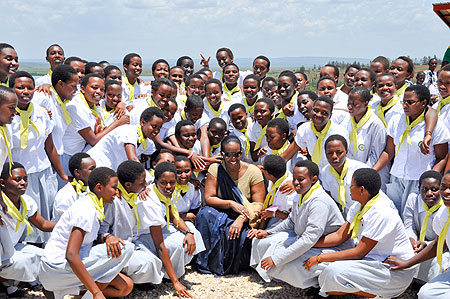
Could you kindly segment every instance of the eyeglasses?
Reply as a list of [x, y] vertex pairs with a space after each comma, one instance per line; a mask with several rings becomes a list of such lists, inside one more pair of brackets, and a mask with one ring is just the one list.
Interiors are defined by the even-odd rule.
[[223, 154], [225, 158], [233, 158], [233, 157], [237, 158], [241, 156], [242, 155], [242, 151], [238, 151], [240, 152], [229, 152], [223, 153]]
[[178, 171], [177, 169], [177, 174], [180, 175], [184, 173], [187, 174], [192, 171], [189, 169], [187, 169], [183, 171]]
[[419, 101], [407, 100], [403, 100], [402, 103], [408, 105], [406, 106], [410, 106], [416, 103], [421, 102]]

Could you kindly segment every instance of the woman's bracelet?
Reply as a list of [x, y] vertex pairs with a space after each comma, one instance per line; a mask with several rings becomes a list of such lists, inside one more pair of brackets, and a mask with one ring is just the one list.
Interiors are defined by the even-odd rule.
[[317, 262], [320, 263], [321, 263], [320, 258], [320, 253], [317, 257]]
[[432, 132], [430, 131], [426, 131], [425, 134], [426, 137], [428, 135], [432, 136]]

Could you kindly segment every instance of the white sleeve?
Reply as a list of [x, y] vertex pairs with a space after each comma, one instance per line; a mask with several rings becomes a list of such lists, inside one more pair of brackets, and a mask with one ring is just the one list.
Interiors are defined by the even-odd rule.
[[95, 221], [99, 221], [97, 219], [97, 213], [95, 209], [91, 208], [85, 208], [83, 209], [71, 209], [72, 214], [70, 219], [70, 223], [72, 227], [77, 227], [81, 229], [86, 232], [92, 232], [93, 227]]
[[150, 196], [147, 196], [147, 200], [143, 201], [138, 201], [138, 208], [140, 220], [140, 227], [146, 229], [152, 226], [161, 226], [166, 225], [166, 220], [162, 217], [163, 213], [160, 202], [155, 200], [151, 194]]
[[365, 222], [366, 226], [361, 226], [361, 237], [366, 237], [370, 239], [375, 241], [379, 241], [383, 239], [387, 236], [391, 234], [393, 228], [391, 224], [391, 220], [389, 216], [378, 212], [373, 211], [370, 216], [370, 220]]
[[38, 208], [36, 201], [34, 199], [27, 195], [23, 195], [22, 197], [27, 207], [27, 216], [28, 218], [32, 216], [37, 212]]
[[294, 138], [295, 143], [301, 148], [305, 148], [307, 147], [307, 143], [305, 141], [306, 130], [311, 126], [310, 123], [311, 122], [309, 122], [301, 125], [298, 129], [296, 134]]
[[[73, 105], [69, 105], [68, 104], [67, 109], [70, 115], [71, 120], [75, 130], [78, 131], [89, 127], [90, 128], [92, 124], [91, 125], [90, 116], [88, 110], [86, 109], [81, 108], [73, 103]], [[76, 104], [80, 104], [79, 102]]]

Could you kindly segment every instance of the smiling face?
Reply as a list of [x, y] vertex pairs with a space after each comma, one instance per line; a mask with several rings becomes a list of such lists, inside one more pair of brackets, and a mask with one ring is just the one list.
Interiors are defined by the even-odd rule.
[[256, 99], [257, 96], [259, 91], [258, 81], [252, 78], [250, 78], [243, 81], [243, 91], [245, 96], [248, 100], [252, 100]]
[[377, 76], [382, 75], [380, 74], [384, 73], [388, 71], [386, 70], [381, 62], [371, 62], [370, 64], [370, 68], [375, 72]]
[[277, 83], [273, 81], [265, 81], [262, 87], [262, 89], [263, 97], [270, 98], [273, 91], [277, 91]]
[[205, 93], [207, 101], [208, 101], [213, 108], [217, 110], [219, 107], [221, 103], [222, 99], [222, 94], [221, 89], [219, 85], [215, 83], [209, 83], [205, 88]]
[[18, 101], [17, 96], [15, 93], [7, 93], [0, 106], [0, 126], [7, 124], [11, 124], [16, 113], [16, 109]]
[[216, 58], [219, 66], [223, 69], [226, 64], [233, 62], [233, 60], [228, 54], [226, 51], [221, 51], [216, 54]]
[[431, 207], [435, 205], [440, 199], [440, 181], [434, 178], [425, 178], [424, 180], [423, 178], [419, 191], [420, 189], [420, 194], [422, 199], [428, 207]]
[[171, 97], [172, 97], [172, 88], [170, 85], [164, 84], [160, 84], [157, 90], [155, 91], [152, 89], [151, 95], [153, 100], [161, 109], [167, 107]]
[[104, 96], [105, 88], [104, 82], [103, 78], [91, 77], [87, 83], [86, 87], [82, 86], [81, 87], [81, 93], [83, 93], [85, 97], [88, 104], [98, 105], [100, 101]]
[[350, 87], [348, 88], [353, 88], [355, 84], [355, 76], [358, 71], [358, 69], [351, 67], [350, 67], [348, 71], [344, 74], [344, 82], [345, 86]]
[[246, 128], [248, 123], [247, 118], [247, 113], [243, 111], [243, 110], [239, 108], [240, 109], [236, 109], [230, 112], [230, 119], [234, 128], [238, 130], [242, 130]]
[[74, 175], [77, 180], [81, 180], [87, 187], [88, 183], [88, 178], [90, 174], [96, 167], [96, 163], [92, 158], [88, 157], [87, 158], [83, 158], [81, 161], [81, 165], [80, 169], [75, 169], [74, 171]]
[[95, 188], [97, 192], [93, 191], [97, 194], [98, 197], [103, 199], [104, 202], [108, 203], [112, 203], [114, 199], [114, 198], [117, 194], [118, 182], [118, 177], [116, 176], [114, 177], [110, 177], [108, 183], [104, 186], [100, 184], [97, 184]]
[[441, 182], [440, 189], [440, 193], [441, 197], [443, 200], [444, 204], [446, 207], [450, 207], [450, 174], [445, 174]]
[[317, 176], [310, 177], [309, 173], [308, 168], [304, 167], [295, 167], [293, 173], [293, 183], [295, 191], [299, 194], [304, 194], [308, 192], [312, 185], [316, 182], [317, 182]]
[[368, 102], [364, 102], [361, 100], [361, 96], [358, 94], [350, 94], [348, 98], [348, 102], [347, 105], [349, 112], [350, 115], [358, 119], [362, 117], [366, 112], [368, 104]]
[[307, 94], [303, 94], [298, 96], [297, 101], [298, 106], [300, 113], [302, 113], [305, 117], [306, 119], [310, 120], [312, 117], [312, 110], [314, 102]]
[[122, 90], [121, 85], [115, 84], [111, 84], [113, 85], [109, 85], [106, 91], [106, 106], [111, 109], [115, 108], [117, 105], [117, 104], [121, 102], [122, 96]]
[[183, 69], [179, 68], [172, 68], [174, 69], [170, 70], [170, 78], [171, 80], [179, 85], [180, 85], [183, 83], [184, 77], [184, 73]]
[[385, 75], [386, 76], [379, 76], [377, 80], [376, 91], [378, 95], [381, 99], [383, 103], [387, 103], [394, 96], [396, 89], [396, 87], [395, 82], [393, 77]]
[[14, 86], [14, 91], [15, 91], [18, 98], [18, 107], [23, 110], [27, 109], [28, 105], [31, 101], [33, 97], [35, 85], [32, 79], [27, 77], [19, 77], [15, 79]]
[[305, 90], [306, 86], [310, 85], [309, 84], [309, 81], [305, 79], [304, 75], [300, 73], [295, 73], [296, 79], [297, 77], [297, 82], [295, 88], [297, 92], [301, 92], [301, 91]]
[[0, 181], [3, 190], [8, 194], [16, 197], [21, 196], [25, 194], [28, 184], [28, 177], [26, 172], [24, 168], [16, 168], [11, 171], [11, 174], [7, 180], [5, 180], [1, 178]]
[[230, 84], [236, 84], [239, 78], [239, 72], [238, 68], [234, 65], [230, 65], [226, 67], [225, 66], [223, 73], [223, 79], [225, 83]]
[[161, 62], [157, 64], [155, 70], [153, 71], [153, 75], [155, 79], [158, 78], [168, 78], [169, 76], [169, 67], [166, 63], [162, 62]]
[[258, 76], [262, 80], [264, 79], [266, 75], [269, 71], [268, 63], [266, 60], [259, 58], [255, 60], [253, 64], [253, 73]]
[[164, 123], [168, 122], [172, 120], [174, 116], [177, 111], [177, 106], [175, 102], [171, 101], [169, 101], [168, 106], [163, 109], [162, 109], [164, 117]]
[[[82, 79], [84, 78], [85, 74], [85, 65], [83, 62], [79, 61], [71, 61], [69, 65], [75, 69], [77, 73], [79, 79], [78, 84], [80, 84]], [[121, 77], [120, 75], [120, 81], [118, 82], [121, 82]], [[119, 72], [120, 74], [120, 71]]]
[[64, 56], [64, 52], [62, 48], [58, 46], [52, 46], [49, 50], [46, 59], [49, 63], [51, 67], [52, 70], [63, 63], [65, 58]]
[[342, 168], [345, 162], [345, 160], [347, 156], [347, 151], [344, 146], [341, 140], [334, 140], [327, 143], [325, 150], [326, 157], [329, 163], [333, 168], [337, 170]]
[[444, 98], [448, 97], [450, 94], [450, 71], [441, 70], [439, 73], [437, 85], [439, 90], [440, 95]]
[[275, 127], [268, 127], [266, 131], [266, 139], [269, 147], [273, 150], [277, 150], [281, 148], [283, 146], [287, 139], [287, 137], [285, 133], [280, 133], [279, 129]]
[[128, 78], [130, 78], [134, 83], [134, 81], [137, 77], [141, 75], [142, 71], [142, 60], [140, 57], [136, 56], [130, 59], [130, 63], [128, 65], [124, 65], [124, 70]]
[[108, 80], [114, 80], [120, 82], [118, 83], [122, 83], [122, 74], [120, 70], [116, 69], [112, 69], [108, 75], [106, 77], [105, 81]]
[[316, 128], [320, 128], [325, 126], [329, 120], [331, 116], [332, 106], [331, 108], [330, 104], [324, 101], [315, 101], [312, 112], [312, 121]]
[[191, 78], [191, 79], [188, 86], [186, 91], [188, 96], [194, 95], [198, 95], [203, 98], [205, 95], [205, 83], [202, 79], [198, 78]]
[[197, 139], [195, 128], [193, 125], [187, 125], [180, 128], [180, 134], [177, 138], [179, 142], [184, 148], [189, 149], [193, 148], [194, 145]]
[[375, 83], [371, 81], [369, 72], [365, 70], [361, 70], [357, 72], [354, 78], [354, 87], [363, 86], [370, 90], [372, 89]]
[[192, 171], [191, 167], [191, 163], [188, 161], [183, 160], [175, 162], [175, 166], [177, 170], [177, 182], [181, 185], [187, 185], [191, 176]]
[[19, 65], [18, 57], [17, 53], [14, 49], [10, 48], [4, 48], [0, 53], [0, 79], [2, 79], [8, 77], [12, 74], [18, 71]]
[[220, 143], [223, 139], [225, 135], [226, 131], [226, 127], [219, 123], [209, 124], [207, 135], [211, 145], [216, 145]]
[[186, 113], [187, 118], [195, 124], [198, 120], [202, 117], [204, 109], [203, 107], [198, 107], [194, 109], [189, 110], [185, 107], [184, 109]]
[[160, 177], [156, 180], [155, 181], [158, 189], [165, 197], [170, 198], [171, 198], [176, 186], [176, 177], [175, 173], [169, 171], [165, 171], [167, 172], [162, 173]]
[[155, 116], [153, 116], [147, 123], [143, 120], [140, 121], [142, 129], [143, 134], [145, 138], [148, 138], [152, 140], [158, 135], [163, 124], [163, 119], [159, 117]]
[[186, 77], [187, 77], [193, 74], [194, 70], [194, 64], [193, 60], [189, 59], [185, 59], [181, 62], [181, 66], [183, 69]]
[[260, 102], [255, 103], [254, 116], [257, 122], [262, 126], [266, 126], [269, 121], [273, 118], [273, 113], [269, 110], [269, 106], [266, 104], [268, 103]]
[[234, 142], [228, 142], [224, 147], [223, 155], [224, 157], [224, 161], [227, 166], [230, 167], [234, 168], [239, 167], [242, 154], [242, 149], [240, 143]]
[[290, 100], [295, 91], [294, 87], [295, 87], [294, 83], [290, 77], [288, 76], [283, 76], [279, 78], [278, 83], [278, 92], [283, 100], [285, 101]]
[[397, 89], [401, 88], [405, 83], [406, 80], [410, 78], [412, 74], [408, 72], [408, 62], [401, 59], [396, 59], [392, 64], [389, 69], [389, 73], [393, 74], [397, 79]]
[[329, 79], [325, 79], [321, 81], [320, 81], [317, 88], [317, 92], [318, 96], [327, 96], [333, 99], [337, 91], [335, 82]]

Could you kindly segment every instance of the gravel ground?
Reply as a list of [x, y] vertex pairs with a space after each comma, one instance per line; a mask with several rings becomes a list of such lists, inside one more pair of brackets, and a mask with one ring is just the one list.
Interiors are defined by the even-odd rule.
[[[301, 290], [279, 281], [273, 281], [269, 283], [265, 283], [258, 275], [255, 271], [244, 272], [239, 275], [235, 275], [223, 277], [215, 277], [212, 275], [201, 274], [192, 269], [191, 266], [187, 266], [187, 270], [186, 274], [180, 281], [187, 286], [191, 295], [195, 298], [265, 298], [269, 299], [282, 298], [305, 298], [303, 299], [314, 298], [305, 295], [305, 290]], [[156, 286], [152, 291], [140, 291], [135, 289], [127, 298], [177, 298], [174, 293], [172, 285], [169, 281]], [[410, 288], [398, 299], [412, 299], [417, 298], [416, 292]], [[43, 292], [30, 292], [23, 298], [33, 298], [44, 297]], [[341, 299], [354, 299], [363, 297], [348, 295], [350, 296], [340, 296]], [[4, 299], [8, 298], [6, 294], [0, 293], [0, 299]], [[80, 297], [67, 296], [65, 298], [78, 298]]]

